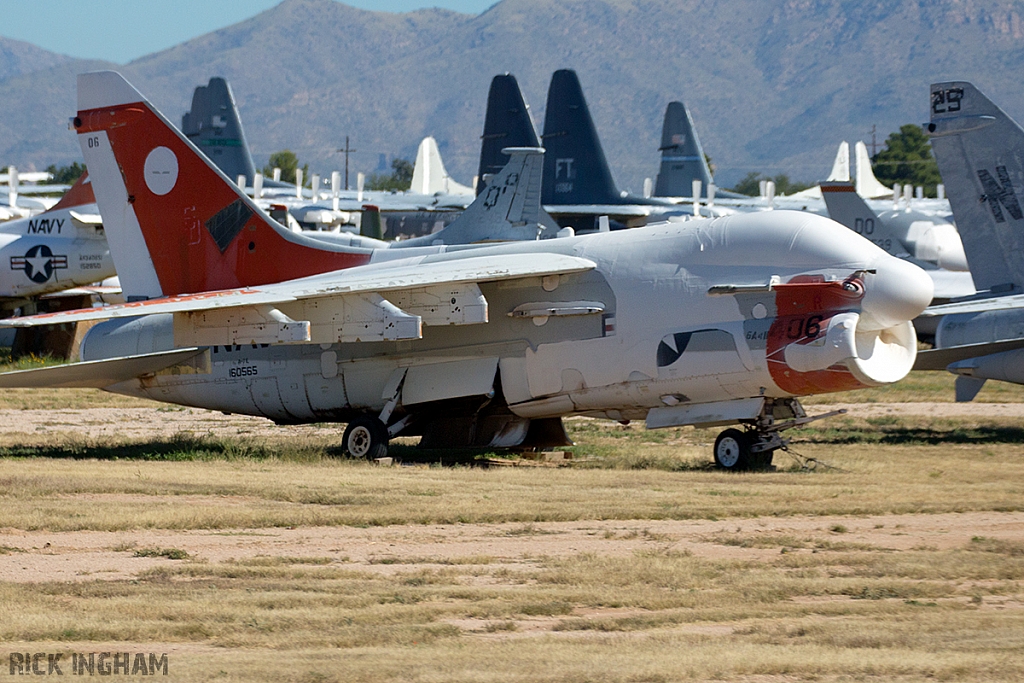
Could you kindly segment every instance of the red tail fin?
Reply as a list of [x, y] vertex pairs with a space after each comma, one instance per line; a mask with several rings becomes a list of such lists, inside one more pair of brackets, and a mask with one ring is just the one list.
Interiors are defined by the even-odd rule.
[[50, 210], [69, 209], [85, 205], [96, 203], [90, 180], [87, 172], [82, 175]]
[[[368, 263], [370, 251], [327, 245], [287, 231], [270, 218], [228, 179], [136, 90], [116, 72], [97, 72], [79, 75], [79, 112], [74, 122], [90, 173], [117, 269], [127, 294], [133, 293], [132, 281], [137, 279], [141, 296], [172, 295], [271, 283]], [[161, 292], [153, 292], [154, 274]]]

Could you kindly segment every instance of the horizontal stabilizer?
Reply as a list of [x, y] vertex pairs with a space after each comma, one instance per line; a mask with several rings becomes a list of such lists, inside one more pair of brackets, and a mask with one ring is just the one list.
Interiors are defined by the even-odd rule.
[[919, 351], [914, 365], [913, 370], [937, 371], [944, 370], [951, 364], [963, 360], [1024, 348], [1024, 338], [964, 345], [952, 347]]
[[0, 388], [33, 388], [52, 387], [103, 388], [144, 375], [155, 373], [204, 353], [205, 349], [191, 348], [170, 351], [93, 361], [4, 373], [0, 374]]

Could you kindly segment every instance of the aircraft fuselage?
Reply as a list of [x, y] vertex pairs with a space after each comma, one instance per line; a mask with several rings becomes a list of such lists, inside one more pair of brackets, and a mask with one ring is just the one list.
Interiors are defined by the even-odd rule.
[[[557, 252], [589, 259], [597, 265], [591, 272], [479, 285], [488, 305], [488, 323], [425, 328], [417, 341], [212, 347], [198, 361], [109, 387], [112, 391], [185, 405], [262, 416], [284, 423], [350, 419], [355, 414], [381, 411], [400, 388], [402, 410], [473, 396], [488, 397], [498, 391], [513, 415], [530, 419], [587, 413], [621, 420], [647, 418], [651, 410], [676, 410], [681, 406], [758, 397], [786, 397], [851, 389], [890, 381], [886, 364], [892, 350], [913, 360], [914, 335], [900, 307], [923, 307], [931, 297], [930, 282], [922, 270], [891, 257], [835, 222], [812, 215], [775, 212], [773, 216], [735, 216], [721, 219], [663, 224], [632, 231], [447, 251], [428, 260], [457, 260], [464, 255]], [[82, 344], [84, 361], [172, 349], [173, 320], [167, 315], [98, 324]]]

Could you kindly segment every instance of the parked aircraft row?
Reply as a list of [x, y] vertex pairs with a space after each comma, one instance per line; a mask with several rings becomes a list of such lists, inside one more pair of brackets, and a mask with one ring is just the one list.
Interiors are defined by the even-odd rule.
[[[713, 450], [718, 464], [731, 469], [766, 464], [785, 441], [782, 430], [809, 421], [799, 396], [895, 382], [909, 372], [917, 352], [911, 322], [932, 301], [933, 285], [925, 273], [823, 216], [787, 211], [759, 212], [542, 240], [542, 186], [553, 155], [538, 147], [503, 147], [508, 163], [489, 178], [471, 207], [440, 233], [399, 245], [347, 246], [285, 230], [116, 72], [98, 72], [79, 76], [79, 110], [74, 122], [128, 304], [14, 319], [15, 326], [110, 319], [93, 327], [83, 342], [81, 364], [3, 375], [2, 386], [89, 386], [176, 403], [268, 417], [282, 423], [335, 420], [349, 423], [343, 441], [352, 455], [380, 455], [395, 434], [421, 434], [425, 446], [555, 445], [566, 442], [560, 419], [574, 413], [648, 422], [647, 427], [743, 424], [720, 435]], [[571, 181], [568, 197], [591, 168], [562, 164], [558, 182]], [[557, 120], [545, 129], [553, 143], [571, 135]]]
[[[1024, 343], [1018, 294], [1023, 283], [1014, 221], [1023, 219], [1012, 183], [1024, 182], [1017, 147], [1024, 144], [1024, 131], [966, 82], [933, 86], [932, 136], [957, 142], [935, 147], [958, 223], [971, 227], [963, 247], [953, 226], [906, 206], [876, 214], [848, 181], [821, 184], [824, 202], [851, 230], [812, 215], [780, 210], [681, 223], [679, 212], [637, 231], [552, 238], [556, 231], [544, 209], [578, 220], [610, 207], [662, 205], [624, 204], [542, 204], [545, 190], [560, 194], [551, 178], [575, 181], [561, 195], [591, 188], [571, 157], [551, 174], [551, 151], [543, 152], [514, 77], [502, 75], [493, 81], [481, 158], [480, 195], [462, 215], [439, 233], [397, 243], [354, 235], [341, 238], [286, 231], [198, 149], [248, 149], [225, 83], [233, 118], [206, 111], [192, 135], [179, 133], [117, 73], [83, 74], [75, 126], [91, 174], [25, 234], [74, 226], [77, 244], [103, 245], [103, 228], [113, 237], [110, 252], [79, 260], [99, 276], [118, 264], [128, 305], [13, 320], [15, 327], [112, 318], [91, 331], [83, 344], [83, 364], [2, 376], [0, 386], [97, 386], [122, 393], [294, 422], [330, 419], [347, 422], [345, 447], [355, 455], [381, 455], [396, 434], [421, 434], [425, 445], [466, 446], [556, 445], [565, 441], [559, 418], [570, 413], [647, 421], [648, 426], [743, 424], [746, 430], [725, 430], [715, 445], [715, 459], [723, 467], [764, 466], [785, 442], [779, 432], [808, 420], [798, 396], [897, 381], [915, 364], [916, 337], [909, 321], [923, 311], [937, 289], [915, 263], [964, 274], [969, 263], [982, 293], [1008, 295], [929, 308], [924, 316], [936, 319], [936, 350], [920, 354], [916, 367], [956, 372], [958, 401], [972, 399], [986, 379], [1024, 380], [1017, 370]], [[615, 189], [574, 72], [557, 72], [567, 106], [550, 97], [544, 135], [558, 144], [581, 130], [589, 142], [599, 190]], [[29, 278], [42, 282], [64, 267], [51, 250], [17, 260]], [[715, 206], [716, 192], [700, 207], [701, 176], [690, 178], [696, 212]], [[697, 156], [676, 133], [672, 164]], [[195, 100], [181, 127], [187, 133], [205, 106]], [[431, 175], [447, 176], [440, 164], [418, 179], [425, 190]], [[494, 149], [495, 144], [524, 138], [533, 145]], [[241, 145], [202, 143], [212, 129], [213, 139], [241, 140]], [[102, 222], [86, 200], [93, 185]], [[933, 104], [953, 97], [958, 108]], [[566, 123], [559, 115], [587, 117]]]

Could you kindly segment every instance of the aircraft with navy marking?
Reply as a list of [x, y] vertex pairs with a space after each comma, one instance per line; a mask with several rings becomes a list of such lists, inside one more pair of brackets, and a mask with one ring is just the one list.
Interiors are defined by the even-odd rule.
[[967, 299], [929, 308], [922, 316], [936, 321], [935, 348], [922, 353], [916, 367], [925, 370], [947, 370], [956, 375], [956, 401], [972, 401], [988, 379], [1024, 384], [1024, 213], [1019, 193], [1024, 184], [1024, 129], [971, 83], [956, 81], [931, 84], [930, 98], [931, 118], [926, 128], [943, 179], [978, 294]]
[[[932, 300], [932, 281], [916, 266], [895, 258], [843, 227], [821, 216], [781, 211], [659, 224], [633, 230], [499, 244], [434, 245], [426, 239], [402, 248], [365, 248], [325, 244], [282, 229], [116, 72], [79, 75], [79, 110], [74, 122], [129, 303], [104, 308], [56, 313], [9, 321], [15, 327], [102, 319], [82, 341], [83, 363], [0, 375], [0, 386], [86, 386], [178, 404], [267, 417], [280, 423], [347, 421], [343, 442], [350, 455], [380, 457], [394, 435], [420, 435], [422, 446], [552, 446], [567, 443], [561, 417], [582, 414], [620, 420], [646, 420], [647, 427], [740, 424], [721, 433], [713, 449], [717, 464], [728, 469], [764, 466], [785, 443], [782, 430], [810, 421], [798, 397], [898, 381], [910, 370], [917, 350], [911, 320]], [[457, 222], [444, 230], [529, 232], [539, 225], [542, 148], [504, 148], [510, 160]]]
[[18, 308], [32, 313], [41, 297], [62, 292], [67, 296], [87, 296], [92, 293], [111, 293], [110, 287], [91, 287], [96, 283], [115, 275], [113, 262], [106, 241], [104, 229], [95, 201], [90, 180], [87, 174], [82, 176], [53, 207], [36, 215], [9, 221], [0, 225], [0, 315], [9, 316]]

